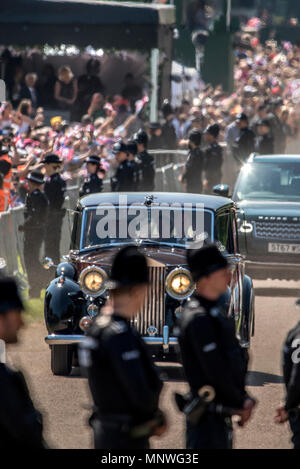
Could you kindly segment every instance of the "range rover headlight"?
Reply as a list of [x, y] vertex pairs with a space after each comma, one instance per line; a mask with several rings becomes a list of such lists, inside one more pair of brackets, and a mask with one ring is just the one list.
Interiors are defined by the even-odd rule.
[[176, 268], [171, 271], [168, 275], [166, 279], [166, 290], [169, 295], [173, 298], [179, 300], [183, 300], [189, 297], [193, 292], [195, 288], [195, 285], [193, 281], [192, 277], [190, 273], [187, 269], [183, 268]]
[[106, 289], [105, 282], [107, 279], [107, 275], [105, 271], [101, 268], [96, 266], [89, 266], [82, 271], [79, 277], [79, 284], [82, 291], [87, 294], [91, 296], [98, 296], [102, 294]]

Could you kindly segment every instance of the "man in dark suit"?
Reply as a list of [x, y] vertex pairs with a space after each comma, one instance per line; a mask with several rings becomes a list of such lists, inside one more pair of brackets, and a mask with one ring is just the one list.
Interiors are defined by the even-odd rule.
[[28, 73], [25, 77], [25, 84], [22, 88], [20, 92], [19, 100], [21, 101], [24, 99], [30, 99], [32, 103], [32, 108], [37, 109], [38, 108], [40, 104], [40, 100], [39, 93], [36, 86], [37, 79], [37, 75], [34, 73]]

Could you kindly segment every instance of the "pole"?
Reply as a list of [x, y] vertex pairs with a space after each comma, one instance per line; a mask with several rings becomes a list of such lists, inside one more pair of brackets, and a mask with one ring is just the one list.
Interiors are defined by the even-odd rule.
[[151, 54], [151, 83], [152, 87], [151, 90], [150, 113], [150, 121], [152, 122], [156, 122], [157, 120], [158, 102], [158, 81], [159, 59], [159, 50], [157, 49], [152, 49]]
[[231, 21], [231, 12], [232, 4], [232, 0], [227, 0], [227, 4], [226, 21], [226, 27], [227, 31], [230, 31]]
[[0, 339], [0, 363], [6, 363], [6, 350], [5, 343], [4, 341]]

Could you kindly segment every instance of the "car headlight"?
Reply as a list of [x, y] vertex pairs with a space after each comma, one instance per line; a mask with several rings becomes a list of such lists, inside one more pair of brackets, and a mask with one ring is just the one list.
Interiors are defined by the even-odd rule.
[[193, 292], [195, 288], [195, 285], [193, 281], [192, 277], [190, 273], [187, 269], [183, 268], [176, 268], [171, 271], [168, 275], [166, 279], [166, 290], [169, 295], [174, 299], [183, 300], [189, 297]]
[[79, 277], [79, 284], [82, 291], [87, 294], [91, 296], [97, 296], [102, 294], [106, 289], [105, 282], [107, 279], [107, 275], [105, 271], [101, 268], [96, 266], [89, 266], [82, 271]]

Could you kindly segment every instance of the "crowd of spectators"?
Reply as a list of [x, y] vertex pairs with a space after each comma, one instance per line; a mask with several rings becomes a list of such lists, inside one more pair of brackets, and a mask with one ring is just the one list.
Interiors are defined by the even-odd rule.
[[[273, 153], [286, 153], [287, 144], [298, 146], [300, 127], [300, 47], [287, 42], [279, 43], [271, 40], [262, 45], [256, 35], [242, 34], [235, 50], [234, 92], [230, 94], [224, 92], [220, 86], [201, 85], [193, 97], [183, 97], [181, 105], [175, 109], [166, 100], [161, 107], [158, 122], [149, 122], [147, 115], [147, 97], [135, 82], [134, 76], [130, 73], [126, 74], [124, 87], [119, 95], [109, 96], [101, 79], [99, 60], [92, 59], [88, 62], [86, 74], [75, 78], [69, 66], [65, 65], [56, 72], [48, 63], [39, 77], [34, 73], [28, 73], [23, 77], [22, 67], [15, 67], [12, 79], [7, 83], [9, 100], [0, 106], [0, 169], [5, 183], [9, 161], [11, 165], [11, 181], [9, 202], [12, 206], [24, 199], [25, 174], [34, 169], [44, 170], [41, 163], [46, 153], [57, 153], [64, 161], [63, 176], [66, 180], [85, 175], [85, 159], [91, 155], [101, 156], [101, 177], [105, 178], [110, 167], [116, 167], [112, 146], [119, 139], [128, 140], [140, 127], [147, 131], [149, 138], [149, 149], [187, 149], [189, 132], [194, 129], [204, 131], [209, 125], [218, 124], [220, 128], [219, 142], [227, 145], [227, 157], [233, 150], [234, 144], [241, 131], [241, 114], [247, 116], [247, 126], [259, 137], [259, 121], [268, 121], [268, 131], [274, 140]], [[45, 107], [57, 108], [57, 115], [51, 119], [50, 125], [45, 122]], [[67, 121], [59, 113], [68, 109], [70, 117]]]

